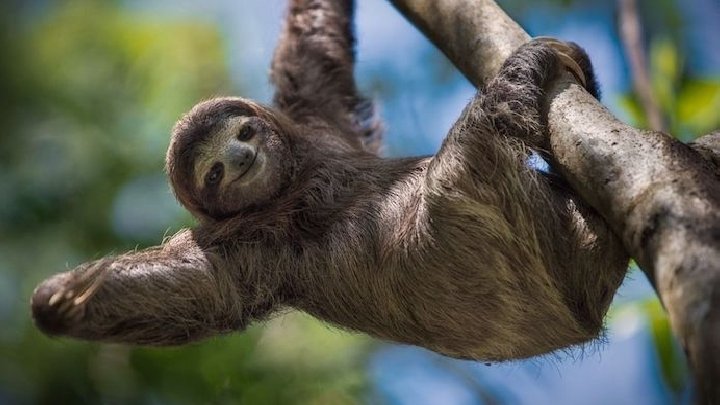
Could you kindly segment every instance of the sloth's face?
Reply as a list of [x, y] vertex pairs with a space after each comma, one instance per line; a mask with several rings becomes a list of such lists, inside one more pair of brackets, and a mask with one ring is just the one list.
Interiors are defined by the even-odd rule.
[[[176, 193], [182, 203], [192, 211], [218, 219], [229, 217], [251, 206], [258, 206], [269, 202], [280, 194], [290, 183], [296, 162], [291, 152], [289, 129], [283, 128], [283, 119], [269, 109], [247, 100], [236, 98], [209, 100], [199, 104], [176, 126], [168, 157], [168, 170]], [[175, 166], [186, 167], [185, 171]]]
[[263, 203], [276, 195], [288, 183], [292, 160], [286, 141], [276, 127], [266, 120], [257, 116], [231, 116], [220, 125], [207, 141], [199, 146], [194, 165], [194, 185], [200, 192], [205, 208], [211, 216], [228, 216], [249, 206]]

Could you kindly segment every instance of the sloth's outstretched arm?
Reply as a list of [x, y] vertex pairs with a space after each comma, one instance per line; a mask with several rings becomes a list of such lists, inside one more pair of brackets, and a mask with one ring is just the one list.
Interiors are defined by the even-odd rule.
[[381, 127], [372, 103], [359, 94], [354, 78], [354, 48], [355, 40], [352, 24], [354, 9], [354, 0], [290, 0], [286, 21], [271, 65], [271, 80], [276, 88], [274, 104], [297, 122], [313, 125], [321, 125], [339, 129], [339, 135], [343, 135], [356, 146], [375, 152], [379, 146]]
[[242, 317], [249, 309], [243, 307], [243, 302], [236, 287], [237, 283], [223, 265], [215, 265], [216, 258], [205, 252], [194, 241], [191, 231], [183, 231], [161, 246], [86, 263], [72, 271], [56, 275], [38, 286], [32, 297], [33, 316], [38, 327], [46, 333], [83, 339], [146, 345], [170, 345], [181, 344], [219, 333], [242, 329], [249, 320]]

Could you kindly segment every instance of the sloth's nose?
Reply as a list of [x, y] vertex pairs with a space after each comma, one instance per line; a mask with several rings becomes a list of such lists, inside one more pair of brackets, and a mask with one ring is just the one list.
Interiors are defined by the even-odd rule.
[[251, 147], [247, 145], [234, 145], [230, 147], [229, 154], [229, 161], [232, 166], [238, 168], [245, 168], [253, 162], [255, 155], [255, 150]]

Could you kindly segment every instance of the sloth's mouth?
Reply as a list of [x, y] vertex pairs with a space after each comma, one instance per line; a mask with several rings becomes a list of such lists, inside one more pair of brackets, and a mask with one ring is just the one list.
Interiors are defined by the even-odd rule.
[[248, 164], [246, 166], [244, 170], [234, 179], [230, 182], [232, 183], [236, 182], [242, 179], [254, 166], [254, 164], [257, 158], [258, 152], [254, 153], [252, 161]]

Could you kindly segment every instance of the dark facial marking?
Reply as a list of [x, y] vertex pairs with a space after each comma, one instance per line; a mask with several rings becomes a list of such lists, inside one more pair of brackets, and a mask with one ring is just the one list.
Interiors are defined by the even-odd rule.
[[205, 178], [205, 184], [208, 186], [214, 186], [218, 184], [222, 178], [224, 174], [224, 165], [220, 162], [216, 162], [211, 168], [208, 172]]
[[241, 128], [237, 137], [238, 140], [244, 142], [249, 141], [255, 134], [255, 129], [252, 125], [248, 125], [246, 124]]
[[234, 182], [240, 179], [246, 174], [250, 171], [250, 170], [254, 164], [258, 154], [254, 154], [248, 164], [246, 164], [240, 165], [245, 167], [241, 174], [240, 174], [231, 182]]

